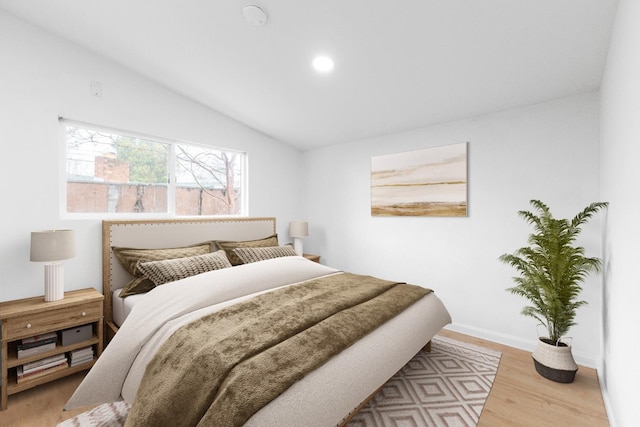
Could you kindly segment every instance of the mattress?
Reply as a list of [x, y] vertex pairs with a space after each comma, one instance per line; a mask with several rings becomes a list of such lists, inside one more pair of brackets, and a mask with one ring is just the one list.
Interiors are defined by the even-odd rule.
[[[159, 346], [180, 326], [207, 313], [271, 289], [330, 274], [341, 274], [338, 270], [297, 257], [287, 257], [203, 274], [199, 277], [160, 286], [149, 293], [131, 301], [114, 296], [114, 308], [118, 306], [119, 316], [128, 316], [118, 333], [67, 404], [67, 409], [123, 399], [132, 403], [145, 367]], [[429, 293], [419, 301], [312, 372], [258, 412], [247, 422], [248, 426], [321, 426], [336, 425], [413, 357], [440, 329], [451, 321], [449, 314], [435, 293]], [[190, 292], [184, 292], [184, 286], [190, 286]]]
[[118, 289], [113, 292], [112, 297], [113, 319], [115, 324], [119, 327], [121, 326], [126, 318], [132, 310], [135, 304], [143, 299], [145, 295], [143, 294], [135, 295], [131, 295], [125, 298], [120, 298], [119, 296], [123, 289]]

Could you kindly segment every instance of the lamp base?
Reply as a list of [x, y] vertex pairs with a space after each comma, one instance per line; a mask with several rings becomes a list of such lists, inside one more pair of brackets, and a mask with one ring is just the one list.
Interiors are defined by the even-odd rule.
[[297, 255], [302, 256], [303, 254], [303, 246], [302, 239], [300, 238], [294, 238], [294, 251], [295, 251]]
[[45, 264], [45, 293], [44, 298], [46, 302], [59, 300], [64, 298], [64, 273], [63, 264]]

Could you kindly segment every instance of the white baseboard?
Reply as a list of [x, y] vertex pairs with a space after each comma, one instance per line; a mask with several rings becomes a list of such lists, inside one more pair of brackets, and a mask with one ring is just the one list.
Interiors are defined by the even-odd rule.
[[617, 426], [614, 415], [613, 409], [611, 405], [611, 401], [603, 374], [601, 369], [597, 369], [599, 383], [603, 399], [604, 404], [608, 419], [610, 427], [615, 427]]
[[[537, 344], [535, 337], [530, 340], [526, 340], [519, 337], [500, 333], [467, 325], [453, 323], [444, 327], [445, 329], [484, 339], [519, 349], [533, 352]], [[572, 353], [577, 364], [590, 368], [597, 369], [598, 367], [597, 361], [591, 357], [587, 357], [574, 351]]]

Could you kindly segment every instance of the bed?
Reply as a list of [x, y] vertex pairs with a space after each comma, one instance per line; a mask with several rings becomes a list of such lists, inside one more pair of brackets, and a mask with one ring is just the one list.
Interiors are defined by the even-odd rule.
[[[344, 344], [344, 348], [328, 350], [328, 356], [303, 373], [296, 373], [276, 396], [261, 404], [239, 425], [256, 426], [326, 426], [343, 425], [394, 374], [412, 358], [440, 329], [451, 321], [449, 314], [435, 293], [418, 287], [343, 272], [288, 252], [277, 240], [276, 218], [244, 218], [238, 219], [103, 221], [103, 288], [105, 296], [105, 322], [109, 343], [99, 359], [67, 404], [67, 409], [123, 400], [133, 407], [129, 417], [140, 417], [146, 406], [138, 395], [146, 388], [153, 392], [169, 380], [175, 369], [162, 370], [164, 360], [189, 358], [177, 353], [183, 342], [167, 351], [166, 346], [181, 332], [200, 325], [211, 334], [222, 328], [200, 320], [219, 317], [222, 325], [231, 312], [246, 313], [238, 308], [268, 300], [275, 306], [286, 306], [289, 300], [276, 300], [285, 294], [317, 292], [318, 297], [303, 300], [335, 299], [342, 303], [342, 288], [367, 302], [354, 304], [355, 311], [322, 317], [343, 319], [341, 325], [366, 323], [403, 298], [399, 292], [389, 300], [373, 305], [375, 313], [362, 314], [359, 307], [377, 302], [378, 296], [362, 296], [359, 289], [370, 289], [370, 284], [360, 285], [360, 280], [373, 281], [384, 296], [404, 285], [416, 295], [369, 330], [361, 331], [353, 343]], [[135, 280], [119, 260], [118, 250], [136, 249], [197, 248], [213, 240], [209, 253], [180, 259], [212, 259], [216, 256], [259, 255], [254, 261], [208, 271], [164, 283], [145, 292], [120, 298], [120, 294]], [[270, 321], [256, 320], [256, 328], [264, 324], [295, 324], [305, 321], [306, 313], [325, 309], [314, 306], [297, 312], [290, 308], [276, 315], [270, 306], [264, 310]], [[310, 333], [315, 341], [303, 340], [311, 360], [324, 351], [317, 343], [327, 341], [315, 333], [315, 326], [293, 326]], [[146, 277], [155, 277], [150, 267], [162, 267], [176, 260], [144, 262]], [[157, 386], [144, 370], [155, 366]], [[246, 395], [229, 391], [229, 395], [241, 400]], [[252, 394], [254, 386], [245, 384], [245, 393]], [[173, 404], [171, 396], [158, 410]], [[182, 375], [186, 377], [197, 368], [188, 368]], [[235, 331], [224, 339], [239, 339]], [[246, 378], [266, 377], [252, 373]], [[158, 360], [164, 350], [166, 359]], [[154, 396], [150, 403], [162, 399]], [[190, 402], [179, 403], [180, 408]]]

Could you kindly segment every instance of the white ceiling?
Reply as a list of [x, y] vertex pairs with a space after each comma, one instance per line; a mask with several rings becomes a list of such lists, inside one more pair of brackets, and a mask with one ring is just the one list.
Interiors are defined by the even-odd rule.
[[[597, 89], [603, 72], [617, 0], [317, 0], [120, 0], [98, 1], [76, 0], [0, 0], [1, 9], [124, 65], [181, 94], [302, 150], [426, 126], [435, 123], [478, 115]], [[247, 24], [241, 12], [245, 4], [258, 4], [268, 13], [268, 23], [260, 27]], [[335, 61], [335, 70], [326, 76], [315, 73], [310, 65], [315, 54], [329, 54]]]

